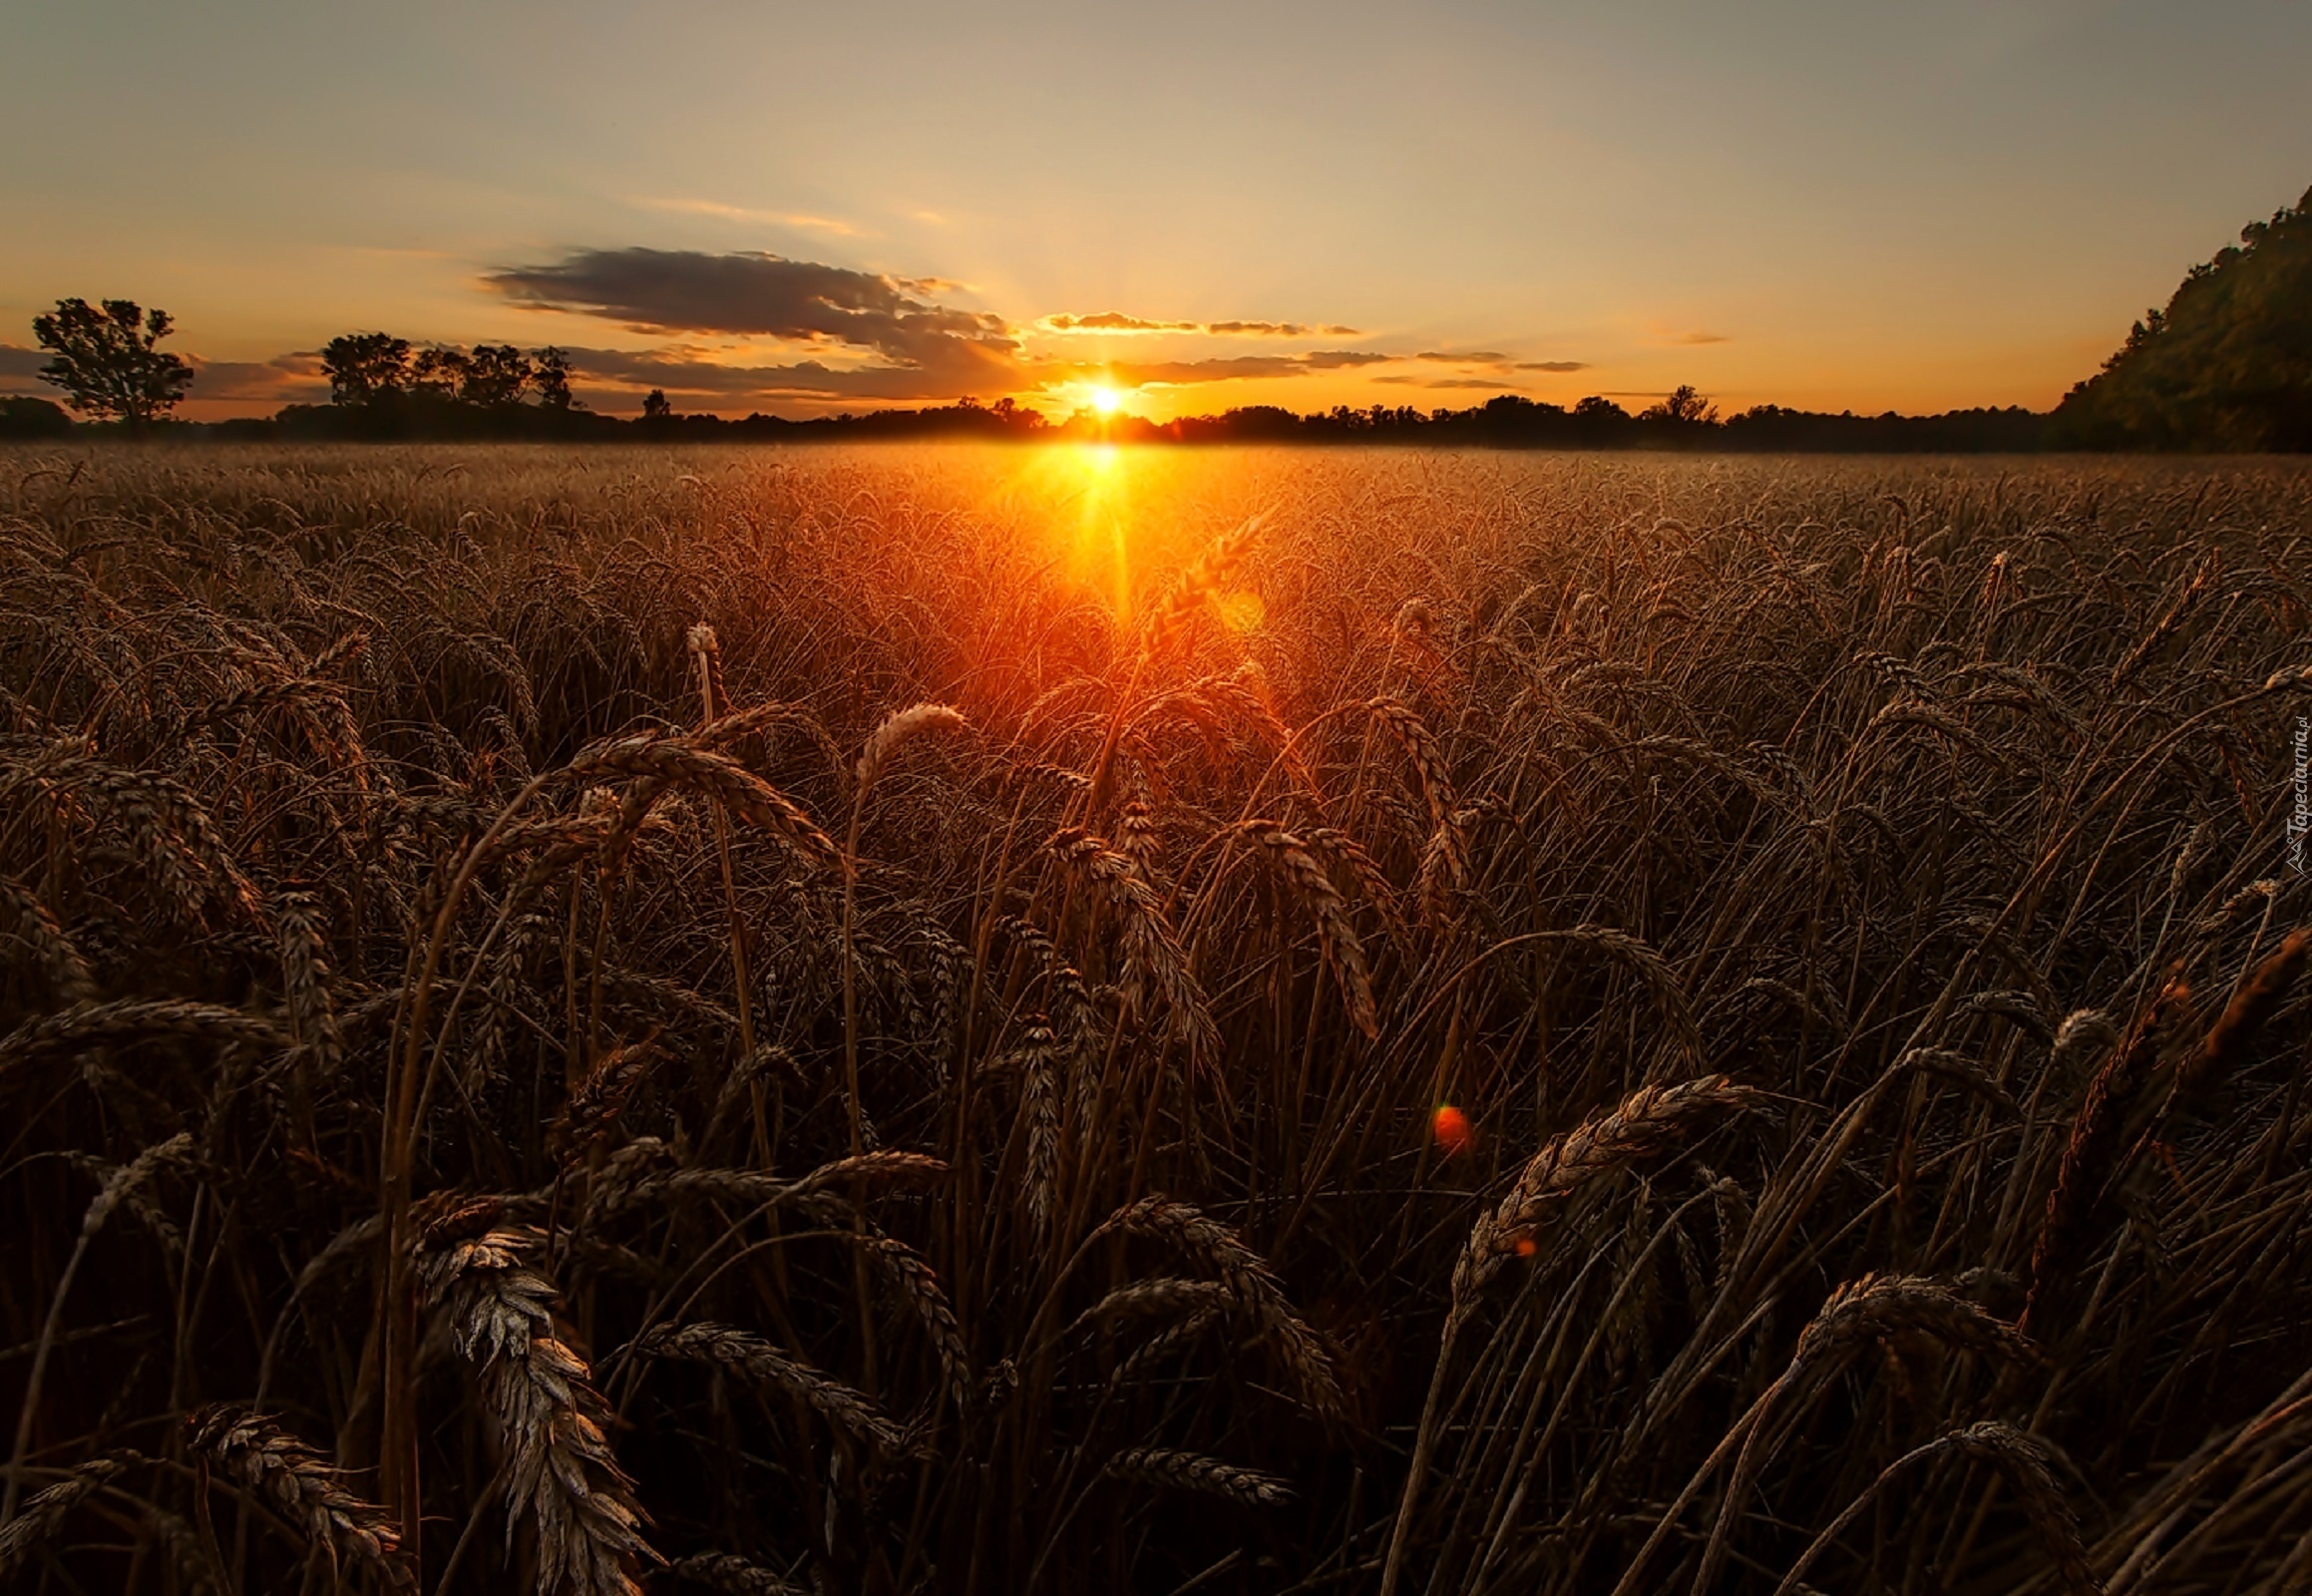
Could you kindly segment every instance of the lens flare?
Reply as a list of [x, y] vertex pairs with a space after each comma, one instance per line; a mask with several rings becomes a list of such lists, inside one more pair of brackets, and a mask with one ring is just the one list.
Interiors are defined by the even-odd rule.
[[1433, 1138], [1447, 1157], [1459, 1155], [1473, 1144], [1475, 1133], [1472, 1123], [1464, 1112], [1452, 1104], [1442, 1104], [1433, 1111], [1431, 1126]]

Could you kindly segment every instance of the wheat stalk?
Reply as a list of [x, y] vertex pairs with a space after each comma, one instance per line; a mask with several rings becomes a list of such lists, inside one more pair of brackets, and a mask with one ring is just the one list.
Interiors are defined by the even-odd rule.
[[539, 1240], [534, 1231], [493, 1229], [478, 1237], [449, 1242], [425, 1261], [423, 1275], [429, 1301], [446, 1311], [458, 1350], [476, 1369], [484, 1398], [507, 1450], [505, 1473], [509, 1528], [526, 1519], [536, 1531], [540, 1596], [570, 1590], [581, 1596], [639, 1596], [636, 1572], [640, 1564], [663, 1562], [642, 1537], [643, 1518], [630, 1481], [617, 1464], [602, 1427], [609, 1411], [590, 1384], [588, 1366], [555, 1333], [553, 1285], [524, 1261]]
[[187, 1426], [192, 1447], [283, 1510], [316, 1548], [326, 1553], [334, 1577], [345, 1560], [369, 1568], [388, 1588], [415, 1589], [415, 1578], [399, 1547], [399, 1535], [385, 1509], [360, 1498], [343, 1485], [339, 1471], [325, 1463], [320, 1455], [269, 1417], [229, 1404], [206, 1407], [188, 1416]]
[[1254, 1506], [1278, 1506], [1291, 1499], [1292, 1492], [1284, 1480], [1198, 1453], [1165, 1448], [1143, 1447], [1122, 1451], [1110, 1459], [1103, 1470], [1110, 1478], [1223, 1496]]
[[37, 1548], [57, 1536], [75, 1508], [127, 1470], [135, 1454], [108, 1453], [73, 1467], [58, 1481], [39, 1490], [24, 1501], [22, 1511], [0, 1523], [0, 1579], [13, 1574]]
[[661, 1326], [650, 1330], [633, 1345], [636, 1352], [651, 1357], [705, 1363], [727, 1371], [760, 1388], [797, 1396], [849, 1434], [862, 1438], [895, 1455], [912, 1450], [910, 1438], [870, 1397], [781, 1352], [762, 1338], [728, 1326], [700, 1323], [677, 1328]]

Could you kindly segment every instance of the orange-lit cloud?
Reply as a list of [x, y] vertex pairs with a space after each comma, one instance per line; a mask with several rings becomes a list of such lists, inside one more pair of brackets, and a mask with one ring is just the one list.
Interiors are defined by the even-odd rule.
[[1290, 338], [1362, 336], [1356, 328], [1332, 324], [1307, 324], [1258, 320], [1231, 320], [1207, 322], [1150, 319], [1109, 311], [1082, 315], [1063, 313], [1043, 317], [1035, 324], [1039, 330], [1057, 333], [1144, 334], [1173, 333], [1226, 337], [1267, 337]]
[[1400, 374], [1376, 376], [1372, 380], [1377, 383], [1441, 390], [1486, 390], [1494, 392], [1516, 391], [1518, 385], [1498, 376], [1476, 377], [1432, 377]]

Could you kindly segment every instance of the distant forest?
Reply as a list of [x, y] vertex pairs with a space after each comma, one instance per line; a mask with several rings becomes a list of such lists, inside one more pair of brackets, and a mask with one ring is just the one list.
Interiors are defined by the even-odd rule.
[[166, 419], [193, 372], [154, 346], [170, 319], [125, 301], [64, 301], [34, 328], [59, 359], [43, 370], [92, 421], [81, 423], [44, 398], [0, 399], [0, 437], [54, 437], [93, 427], [253, 440], [802, 441], [966, 439], [1207, 444], [1362, 444], [1517, 448], [1899, 452], [2028, 452], [2036, 449], [2312, 452], [2312, 190], [2296, 205], [2241, 230], [2241, 243], [2190, 269], [2164, 309], [2149, 309], [2097, 375], [2077, 385], [2053, 412], [1980, 408], [1930, 416], [1826, 414], [1763, 404], [1727, 417], [1690, 386], [1634, 413], [1600, 395], [1566, 407], [1507, 393], [1463, 410], [1376, 406], [1303, 414], [1269, 405], [1157, 423], [1133, 416], [1049, 418], [1009, 399], [793, 419], [757, 413], [741, 419], [680, 413], [655, 389], [638, 419], [591, 413], [571, 390], [581, 370], [559, 348], [424, 348], [382, 332], [343, 334], [321, 351], [332, 402], [286, 407], [273, 417], [200, 424]]

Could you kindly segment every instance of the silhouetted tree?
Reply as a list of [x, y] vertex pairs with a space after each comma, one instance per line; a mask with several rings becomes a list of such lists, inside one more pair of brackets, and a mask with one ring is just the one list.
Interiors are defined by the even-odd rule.
[[487, 407], [508, 406], [519, 403], [536, 378], [535, 369], [527, 356], [516, 345], [484, 345], [474, 347], [459, 395], [466, 402]]
[[469, 367], [468, 357], [460, 350], [443, 348], [429, 348], [417, 354], [412, 371], [412, 383], [415, 391], [439, 400], [454, 401], [459, 398], [465, 385]]
[[1685, 426], [1708, 425], [1718, 422], [1717, 407], [1691, 385], [1681, 385], [1668, 396], [1640, 413], [1639, 420], [1670, 423]]
[[574, 370], [566, 351], [555, 345], [534, 352], [535, 363], [533, 379], [541, 408], [567, 412], [577, 406], [569, 383]]
[[643, 400], [642, 413], [645, 420], [654, 421], [663, 421], [671, 418], [673, 411], [672, 405], [661, 388], [652, 388]]
[[173, 330], [173, 318], [158, 307], [146, 313], [134, 300], [104, 300], [101, 309], [80, 298], [58, 300], [56, 311], [34, 318], [35, 339], [55, 357], [39, 368], [40, 377], [65, 391], [72, 408], [101, 419], [119, 419], [138, 432], [155, 416], [164, 415], [181, 401], [193, 376], [193, 368], [175, 354], [158, 350], [156, 344]]
[[405, 390], [408, 385], [411, 347], [408, 341], [382, 332], [338, 335], [322, 348], [322, 367], [330, 382], [332, 403], [340, 405], [373, 405]]

